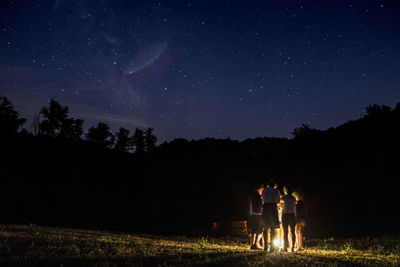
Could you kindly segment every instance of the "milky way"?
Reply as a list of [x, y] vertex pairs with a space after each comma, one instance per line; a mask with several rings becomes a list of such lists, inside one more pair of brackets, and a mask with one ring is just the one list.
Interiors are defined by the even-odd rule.
[[0, 94], [9, 97], [21, 114], [29, 120], [52, 97], [64, 105], [69, 105], [72, 116], [85, 119], [85, 128], [103, 120], [115, 130], [120, 126], [133, 130], [137, 127], [153, 127], [162, 141], [180, 137], [191, 139], [208, 137], [244, 139], [260, 136], [290, 137], [293, 129], [305, 122], [318, 129], [325, 129], [362, 116], [366, 106], [375, 103], [393, 106], [400, 101], [400, 39], [399, 5], [394, 1], [244, 1], [127, 1], [51, 0], [13, 1], [5, 0], [0, 2]]

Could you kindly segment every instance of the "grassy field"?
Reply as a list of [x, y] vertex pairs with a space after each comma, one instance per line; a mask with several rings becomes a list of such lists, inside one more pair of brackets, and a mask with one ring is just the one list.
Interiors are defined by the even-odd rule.
[[61, 228], [18, 226], [8, 226], [0, 225], [0, 266], [178, 266], [203, 266], [214, 265], [237, 266], [355, 266], [400, 266], [400, 238], [329, 240], [311, 240], [306, 243], [307, 250], [296, 253], [266, 253], [258, 251], [254, 252], [249, 250], [246, 240], [235, 239], [217, 239], [205, 237], [196, 238], [156, 236], [150, 235], [137, 235], [121, 233], [65, 229]]

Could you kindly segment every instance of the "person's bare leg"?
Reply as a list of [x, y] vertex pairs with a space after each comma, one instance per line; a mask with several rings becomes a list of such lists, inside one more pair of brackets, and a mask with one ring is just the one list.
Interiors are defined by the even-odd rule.
[[271, 250], [275, 250], [278, 248], [275, 248], [273, 242], [274, 244], [275, 232], [275, 228], [273, 227], [271, 227], [270, 232], [270, 238]]
[[256, 240], [257, 234], [253, 233], [255, 234], [252, 234], [251, 243], [251, 247], [254, 247], [256, 244]]
[[264, 251], [267, 251], [268, 249], [268, 228], [266, 227], [263, 232], [264, 246]]
[[295, 229], [296, 241], [295, 245], [296, 243], [296, 249], [300, 249], [300, 236], [299, 229], [300, 225], [298, 224], [296, 224]]
[[[281, 229], [279, 228], [275, 228], [275, 234], [274, 239], [279, 240], [279, 246], [276, 246], [276, 250], [277, 249], [279, 250], [281, 246], [281, 239], [280, 241], [281, 237], [281, 233], [280, 231]], [[274, 240], [274, 244], [275, 246], [275, 241]]]
[[255, 245], [258, 249], [259, 247], [260, 241], [263, 235], [262, 233], [258, 233], [257, 236], [255, 243]]
[[295, 243], [295, 225], [293, 224], [291, 225], [290, 226], [291, 242], [291, 249], [292, 253], [294, 251]]
[[304, 248], [303, 245], [303, 225], [299, 225], [299, 229], [298, 230], [299, 232], [298, 237], [298, 241], [299, 249], [303, 249]]
[[288, 248], [288, 225], [284, 225], [283, 228], [283, 237], [284, 235], [283, 242], [283, 248], [284, 250]]

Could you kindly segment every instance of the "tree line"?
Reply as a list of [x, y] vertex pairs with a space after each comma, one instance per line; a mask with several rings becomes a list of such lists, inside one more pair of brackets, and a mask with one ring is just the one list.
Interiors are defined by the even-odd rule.
[[34, 115], [29, 132], [26, 128], [21, 128], [26, 121], [26, 118], [21, 118], [18, 112], [14, 108], [10, 100], [3, 95], [0, 99], [0, 133], [3, 137], [19, 133], [24, 134], [28, 134], [36, 136], [47, 136], [55, 138], [60, 138], [75, 141], [85, 141], [93, 143], [108, 149], [114, 149], [118, 151], [140, 153], [152, 152], [155, 148], [158, 140], [154, 133], [154, 128], [138, 129], [137, 127], [131, 136], [128, 129], [121, 127], [114, 135], [108, 124], [100, 122], [96, 125], [90, 127], [85, 134], [83, 128], [84, 119], [76, 119], [69, 116], [69, 110], [68, 106], [63, 106], [54, 99], [50, 99], [48, 106], [43, 106], [40, 111]]
[[[0, 98], [0, 186], [2, 190], [0, 197], [0, 223], [35, 224], [154, 233], [186, 233], [198, 228], [203, 229], [216, 221], [245, 220], [248, 213], [248, 196], [257, 184], [265, 184], [272, 177], [280, 186], [287, 185], [302, 189], [309, 210], [306, 231], [306, 237], [319, 236], [325, 237], [386, 234], [398, 233], [400, 218], [395, 211], [400, 180], [398, 175], [400, 163], [400, 102], [394, 108], [375, 104], [367, 107], [363, 117], [325, 130], [313, 129], [308, 123], [294, 129], [292, 138], [259, 137], [241, 140], [207, 138], [196, 140], [176, 139], [157, 145], [151, 153], [147, 147], [145, 129], [139, 145], [146, 153], [126, 153], [118, 147], [131, 142], [135, 134], [110, 135], [103, 134], [97, 139], [82, 131], [82, 122], [68, 115], [68, 108], [50, 104], [39, 112], [29, 131], [21, 127], [27, 121], [21, 117], [6, 98]], [[137, 142], [127, 150], [137, 151]], [[97, 143], [88, 139], [102, 141]]]

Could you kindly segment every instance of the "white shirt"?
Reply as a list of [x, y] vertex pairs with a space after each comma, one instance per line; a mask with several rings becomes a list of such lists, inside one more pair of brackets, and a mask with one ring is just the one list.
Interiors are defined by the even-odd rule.
[[291, 195], [285, 195], [281, 197], [281, 202], [283, 203], [282, 214], [295, 214], [296, 210], [296, 198]]
[[264, 202], [264, 204], [267, 203], [274, 203], [278, 204], [280, 199], [280, 192], [277, 190], [273, 188], [268, 187], [263, 190], [262, 194]]

